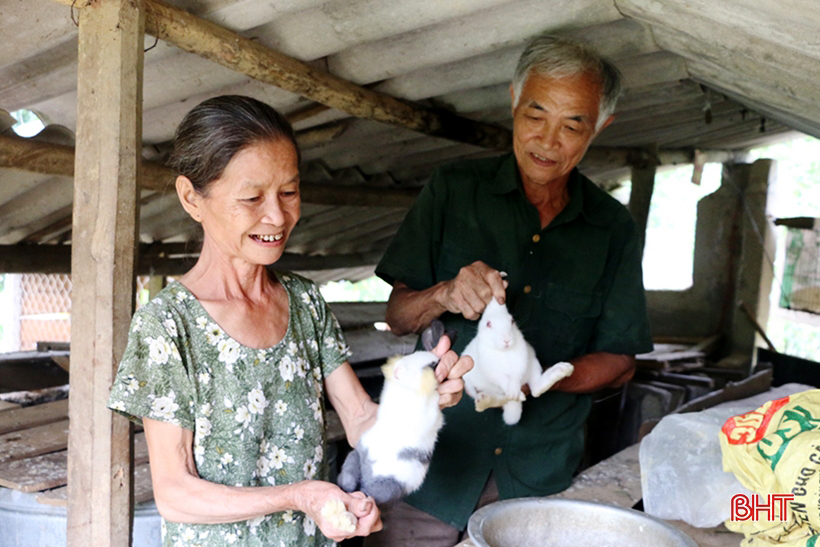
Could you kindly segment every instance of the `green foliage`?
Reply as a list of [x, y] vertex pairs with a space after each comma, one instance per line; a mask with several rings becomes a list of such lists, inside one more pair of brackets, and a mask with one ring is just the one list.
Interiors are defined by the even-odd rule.
[[371, 277], [354, 283], [347, 281], [330, 282], [325, 284], [320, 287], [320, 291], [325, 300], [329, 302], [383, 302], [388, 300], [391, 289], [389, 285], [376, 276]]

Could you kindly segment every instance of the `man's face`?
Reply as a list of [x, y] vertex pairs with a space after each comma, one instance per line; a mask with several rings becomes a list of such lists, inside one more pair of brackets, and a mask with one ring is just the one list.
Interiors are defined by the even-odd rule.
[[[513, 148], [525, 186], [544, 185], [556, 182], [566, 183], [570, 172], [579, 163], [592, 140], [598, 132], [596, 128], [599, 112], [600, 95], [599, 86], [594, 78], [586, 74], [558, 78], [546, 77], [533, 72], [524, 83], [517, 106], [513, 107]], [[605, 127], [612, 121], [611, 116], [600, 129]]]

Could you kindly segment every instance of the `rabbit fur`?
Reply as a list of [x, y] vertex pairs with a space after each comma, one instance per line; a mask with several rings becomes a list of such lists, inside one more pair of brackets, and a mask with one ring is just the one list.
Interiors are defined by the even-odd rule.
[[559, 362], [543, 371], [532, 347], [525, 339], [506, 306], [492, 299], [485, 308], [478, 325], [477, 333], [462, 353], [474, 359], [474, 368], [464, 375], [465, 391], [475, 402], [476, 411], [480, 412], [488, 408], [503, 407], [503, 420], [510, 426], [519, 422], [522, 412], [522, 402], [526, 399], [521, 387], [528, 383], [532, 396], [538, 397], [560, 380], [572, 374], [574, 366], [567, 362]]
[[[419, 488], [426, 476], [438, 433], [443, 424], [443, 418], [439, 403], [438, 384], [434, 370], [440, 359], [429, 351], [418, 351], [409, 355], [389, 360], [382, 368], [385, 379], [379, 402], [376, 422], [361, 438], [346, 458], [337, 481], [340, 487], [347, 492], [359, 490], [371, 497], [380, 505], [393, 503]], [[438, 322], [422, 334], [424, 348], [433, 349], [444, 331], [442, 323]]]

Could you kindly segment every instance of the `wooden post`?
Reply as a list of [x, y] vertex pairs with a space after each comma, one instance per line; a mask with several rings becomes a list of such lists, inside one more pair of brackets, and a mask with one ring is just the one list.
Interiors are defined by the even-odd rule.
[[769, 314], [769, 300], [773, 279], [773, 262], [775, 254], [775, 239], [773, 227], [767, 219], [766, 212], [769, 185], [776, 173], [773, 160], [761, 159], [750, 165], [744, 165], [737, 172], [739, 176], [737, 180], [741, 189], [740, 234], [740, 254], [735, 283], [735, 309], [732, 324], [732, 346], [735, 351], [749, 354], [757, 346], [762, 346], [767, 342], [757, 328], [765, 329]]
[[641, 247], [643, 248], [645, 244], [647, 223], [651, 200], [654, 188], [654, 182], [656, 171], [656, 163], [649, 161], [631, 167], [632, 178], [632, 185], [628, 207], [637, 225], [641, 240]]
[[98, 0], [79, 11], [77, 144], [74, 193], [72, 263], [73, 290], [72, 301], [70, 428], [68, 452], [68, 516], [67, 543], [68, 547], [118, 547], [131, 545], [133, 498], [133, 432], [129, 422], [107, 409], [108, 395], [117, 363], [124, 350], [134, 302], [134, 270], [138, 202], [137, 187], [141, 138], [141, 121], [144, 18], [144, 0]]

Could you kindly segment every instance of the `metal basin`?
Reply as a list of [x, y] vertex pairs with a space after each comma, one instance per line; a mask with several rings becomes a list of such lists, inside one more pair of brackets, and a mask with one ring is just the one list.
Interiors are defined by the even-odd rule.
[[522, 498], [500, 501], [486, 506], [473, 513], [468, 524], [468, 533], [473, 543], [479, 547], [576, 547], [584, 545], [593, 545], [600, 547], [697, 547], [696, 543], [685, 534], [665, 522], [640, 512], [594, 502], [544, 498]]

